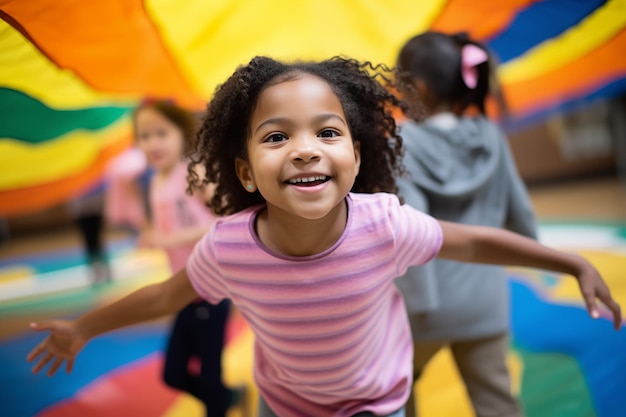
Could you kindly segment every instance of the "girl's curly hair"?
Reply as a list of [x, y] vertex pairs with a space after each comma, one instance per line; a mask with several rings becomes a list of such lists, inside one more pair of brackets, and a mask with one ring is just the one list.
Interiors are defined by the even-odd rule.
[[[364, 193], [383, 192], [396, 192], [395, 177], [404, 173], [401, 158], [403, 147], [392, 112], [397, 107], [406, 112], [411, 110], [377, 79], [390, 86], [393, 71], [382, 65], [375, 66], [368, 62], [360, 63], [356, 60], [336, 57], [320, 62], [299, 62], [291, 64], [283, 63], [267, 57], [255, 57], [245, 66], [239, 67], [231, 77], [218, 88], [206, 111], [198, 136], [196, 151], [189, 166], [189, 189], [201, 188], [210, 182], [216, 184], [215, 193], [209, 204], [218, 215], [231, 214], [265, 201], [259, 192], [249, 193], [243, 188], [236, 174], [235, 161], [237, 157], [247, 158], [246, 152], [250, 129], [249, 123], [259, 96], [265, 88], [296, 78], [302, 74], [310, 74], [326, 81], [341, 102], [352, 137], [356, 141], [360, 142], [361, 167], [351, 191]], [[205, 172], [205, 178], [200, 178], [196, 172], [195, 165], [200, 165]]]

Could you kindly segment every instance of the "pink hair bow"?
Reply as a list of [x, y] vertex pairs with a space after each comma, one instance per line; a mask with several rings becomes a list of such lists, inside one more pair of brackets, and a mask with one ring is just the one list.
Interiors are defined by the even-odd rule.
[[488, 60], [488, 54], [483, 49], [471, 44], [467, 44], [462, 47], [461, 54], [461, 73], [463, 81], [469, 89], [473, 89], [476, 87], [478, 80], [478, 72], [476, 66]]

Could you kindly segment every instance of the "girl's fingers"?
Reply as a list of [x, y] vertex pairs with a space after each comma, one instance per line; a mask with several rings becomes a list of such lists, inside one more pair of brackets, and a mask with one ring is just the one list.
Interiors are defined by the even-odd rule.
[[74, 359], [68, 359], [66, 363], [66, 371], [67, 373], [71, 373], [73, 369], [74, 363]]
[[590, 295], [586, 293], [583, 293], [583, 297], [588, 311], [590, 315], [593, 319], [597, 319], [600, 315], [597, 306], [597, 305], [594, 294]]
[[31, 322], [29, 326], [31, 330], [38, 331], [44, 331], [53, 330], [54, 326], [49, 322], [43, 322], [39, 323], [35, 322]]
[[64, 360], [60, 358], [56, 358], [52, 365], [49, 369], [47, 373], [47, 376], [51, 377], [52, 376], [55, 374], [58, 369], [62, 364]]
[[613, 315], [613, 321], [615, 330], [619, 330], [621, 328], [622, 322], [621, 308], [620, 307], [613, 299], [609, 297], [607, 300], [602, 300], [605, 305], [610, 309]]
[[42, 342], [33, 349], [27, 356], [27, 362], [31, 362], [35, 359], [43, 352], [46, 350], [45, 344], [45, 340]]
[[37, 373], [47, 365], [54, 357], [54, 355], [50, 353], [48, 353], [43, 357], [42, 357], [38, 363], [32, 368], [33, 373]]
[[615, 330], [619, 330], [622, 324], [622, 320], [621, 309], [619, 305], [611, 296], [609, 289], [605, 285], [597, 291], [597, 297], [611, 312], [613, 316], [613, 322]]

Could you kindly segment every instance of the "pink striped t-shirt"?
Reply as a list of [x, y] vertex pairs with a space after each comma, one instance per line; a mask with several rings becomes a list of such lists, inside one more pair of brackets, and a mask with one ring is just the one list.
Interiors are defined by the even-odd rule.
[[210, 232], [197, 244], [187, 266], [187, 273], [198, 294], [214, 304], [229, 297], [247, 320], [255, 335], [254, 374], [259, 390], [271, 409], [281, 417], [347, 417], [362, 411], [370, 411], [379, 415], [389, 414], [401, 408], [407, 400], [412, 379], [412, 344], [405, 306], [392, 280], [404, 273], [408, 266], [422, 264], [432, 259], [439, 251], [442, 241], [442, 231], [434, 219], [405, 205], [401, 206], [396, 196], [380, 193], [376, 194], [351, 194], [347, 197], [348, 219], [344, 233], [332, 247], [320, 254], [303, 257], [290, 257], [271, 251], [260, 242], [254, 228], [256, 216], [263, 207], [257, 207], [217, 220]]

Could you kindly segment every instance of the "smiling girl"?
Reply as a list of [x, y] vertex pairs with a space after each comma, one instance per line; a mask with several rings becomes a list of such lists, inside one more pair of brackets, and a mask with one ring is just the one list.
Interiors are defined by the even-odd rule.
[[[436, 256], [462, 261], [533, 266], [569, 273], [576, 276], [592, 316], [597, 318], [596, 296], [612, 310], [616, 326], [622, 321], [619, 309], [597, 271], [584, 259], [541, 246], [534, 241], [502, 230], [440, 222], [401, 203], [395, 195], [394, 176], [400, 172], [401, 141], [390, 108], [401, 103], [367, 71], [382, 73], [383, 69], [340, 58], [314, 63], [286, 64], [259, 56], [237, 71], [218, 89], [207, 110], [194, 161], [190, 167], [192, 188], [210, 183], [217, 184], [210, 205], [221, 216], [196, 247], [186, 267], [165, 282], [145, 287], [114, 303], [71, 321], [55, 321], [33, 324], [33, 329], [52, 333], [27, 356], [31, 361], [43, 354], [33, 369], [36, 373], [52, 361], [48, 374], [52, 376], [65, 361], [71, 371], [76, 355], [89, 339], [105, 332], [177, 311], [199, 295], [213, 303], [228, 298], [240, 309], [255, 334], [255, 378], [261, 394], [259, 417], [332, 416], [402, 416], [412, 382], [412, 341], [402, 298], [393, 281], [411, 265], [423, 264]], [[204, 167], [206, 178], [193, 177], [193, 165]]]

